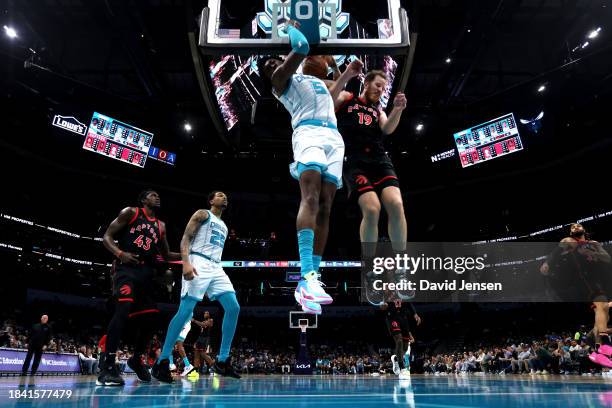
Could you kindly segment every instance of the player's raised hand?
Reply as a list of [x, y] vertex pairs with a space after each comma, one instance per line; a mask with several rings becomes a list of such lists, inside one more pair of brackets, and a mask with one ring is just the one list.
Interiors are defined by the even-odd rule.
[[362, 73], [363, 68], [364, 66], [362, 61], [358, 59], [353, 61], [348, 65], [347, 70], [349, 73], [351, 78], [355, 77]]
[[183, 266], [183, 276], [185, 280], [189, 281], [194, 279], [194, 277], [198, 275], [198, 274], [194, 266], [190, 263], [184, 263]]
[[402, 110], [406, 108], [407, 104], [407, 100], [405, 94], [402, 92], [398, 92], [395, 96], [393, 102], [393, 108], [397, 108]]

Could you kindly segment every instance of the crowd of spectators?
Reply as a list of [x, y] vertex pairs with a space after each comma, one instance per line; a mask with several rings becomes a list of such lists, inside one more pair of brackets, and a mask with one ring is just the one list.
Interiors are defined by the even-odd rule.
[[[411, 372], [435, 375], [462, 374], [577, 374], [590, 375], [599, 370], [587, 359], [591, 351], [586, 333], [580, 331], [574, 334], [567, 333], [541, 336], [524, 341], [509, 341], [495, 345], [465, 347], [460, 351], [442, 353], [422, 352], [412, 353]], [[334, 375], [392, 373], [390, 349], [380, 348], [365, 344], [354, 344], [349, 347], [318, 345], [311, 344], [309, 350], [314, 374]], [[272, 346], [243, 342], [237, 344], [233, 351], [235, 368], [245, 374], [280, 374], [293, 372], [296, 361], [296, 350], [292, 347]], [[101, 350], [98, 337], [91, 336], [80, 342], [66, 333], [55, 333], [43, 349], [48, 352], [71, 353], [80, 356], [83, 374], [96, 374]], [[5, 320], [0, 333], [0, 347], [26, 349], [28, 344], [28, 329], [11, 320]], [[156, 335], [150, 342], [146, 356], [147, 364], [152, 365], [161, 348], [161, 339]], [[127, 347], [121, 347], [117, 355], [117, 363], [123, 371], [131, 354]], [[182, 362], [177, 353], [176, 363], [180, 366]]]

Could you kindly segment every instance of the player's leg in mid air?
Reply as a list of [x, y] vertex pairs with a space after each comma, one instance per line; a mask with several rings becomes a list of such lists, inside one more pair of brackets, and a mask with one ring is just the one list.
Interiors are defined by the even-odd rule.
[[337, 190], [337, 185], [333, 182], [326, 182], [324, 178], [321, 186], [321, 190], [319, 200], [319, 207], [316, 221], [316, 225], [314, 237], [313, 271], [318, 272], [326, 244], [329, 232], [329, 219], [330, 217], [332, 204]]
[[302, 278], [296, 287], [295, 294], [296, 301], [302, 306], [304, 312], [316, 314], [321, 314], [321, 302], [329, 302], [331, 298], [324, 291], [320, 284], [317, 273], [314, 269], [313, 260], [314, 238], [318, 213], [322, 180], [321, 175], [322, 170], [320, 165], [313, 164], [307, 165], [297, 162], [297, 168], [300, 186], [301, 198], [296, 224], [299, 256], [301, 264], [301, 272]]
[[593, 301], [595, 317], [595, 324], [592, 332], [595, 336], [595, 351], [588, 356], [590, 360], [598, 364], [608, 368], [612, 368], [612, 360], [609, 359], [612, 355], [612, 346], [610, 343], [610, 338], [607, 332], [607, 327], [609, 316], [609, 303], [606, 301], [598, 301], [594, 302]]

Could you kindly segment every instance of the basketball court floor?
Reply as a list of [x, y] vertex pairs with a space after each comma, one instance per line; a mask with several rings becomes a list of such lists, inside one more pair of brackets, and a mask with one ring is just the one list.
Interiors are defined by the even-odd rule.
[[[157, 383], [139, 384], [134, 376], [126, 376], [126, 386], [122, 388], [96, 387], [94, 377], [68, 377], [0, 378], [0, 407], [110, 407], [121, 408], [144, 407], [242, 407], [255, 406], [314, 407], [318, 408], [352, 406], [363, 408], [396, 406], [400, 407], [492, 407], [496, 408], [515, 407], [612, 407], [612, 378], [605, 377], [551, 376], [433, 376], [413, 375], [411, 379], [400, 382], [396, 377], [386, 376], [377, 377], [365, 376], [247, 376], [240, 380], [203, 376], [197, 381], [179, 380], [171, 385]], [[49, 391], [64, 390], [64, 398], [48, 397]], [[39, 398], [35, 398], [35, 391], [39, 391]]]

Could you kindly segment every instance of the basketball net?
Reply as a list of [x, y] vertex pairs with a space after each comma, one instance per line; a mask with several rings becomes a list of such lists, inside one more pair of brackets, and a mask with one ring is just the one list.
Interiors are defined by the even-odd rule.
[[299, 326], [300, 329], [302, 333], [306, 333], [308, 326], [308, 324], [304, 324], [306, 325], [300, 323]]

